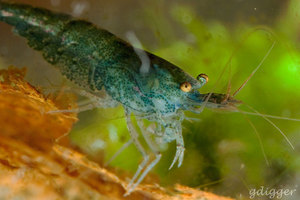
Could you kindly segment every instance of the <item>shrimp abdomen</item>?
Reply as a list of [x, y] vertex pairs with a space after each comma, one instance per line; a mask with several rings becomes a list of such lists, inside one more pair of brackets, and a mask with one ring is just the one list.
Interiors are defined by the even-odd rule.
[[[76, 20], [69, 15], [52, 12], [48, 10], [40, 8], [35, 8], [28, 5], [5, 3], [0, 1], [0, 20], [13, 26], [15, 33], [26, 38], [30, 47], [36, 50], [41, 51], [45, 60], [59, 69], [63, 75], [80, 86], [94, 90], [100, 90], [103, 86], [101, 77], [105, 76], [103, 68], [119, 65], [122, 65], [135, 54], [132, 47], [109, 32], [83, 20]], [[134, 63], [139, 65], [139, 60], [135, 55], [133, 59]]]

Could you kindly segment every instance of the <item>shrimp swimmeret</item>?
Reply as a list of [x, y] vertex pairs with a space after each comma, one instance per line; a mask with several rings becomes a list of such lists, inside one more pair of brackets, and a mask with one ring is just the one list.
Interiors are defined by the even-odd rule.
[[[176, 141], [176, 151], [175, 156], [171, 164], [170, 169], [177, 163], [178, 168], [182, 165], [185, 150], [182, 132], [182, 122], [186, 117], [183, 111], [190, 111], [196, 113], [201, 113], [204, 107], [220, 109], [261, 116], [269, 122], [283, 134], [281, 130], [268, 119], [276, 116], [260, 114], [256, 111], [249, 113], [240, 110], [236, 107], [243, 103], [234, 97], [262, 64], [256, 68], [246, 82], [233, 95], [214, 93], [203, 94], [198, 91], [208, 80], [208, 76], [200, 73], [195, 79], [175, 65], [161, 58], [143, 50], [136, 48], [107, 31], [97, 27], [86, 21], [74, 19], [70, 15], [55, 13], [48, 10], [25, 5], [0, 2], [0, 20], [14, 26], [14, 32], [26, 38], [30, 47], [41, 52], [45, 60], [56, 67], [64, 76], [82, 88], [81, 95], [87, 96], [93, 101], [92, 105], [88, 104], [82, 110], [94, 107], [115, 107], [121, 104], [124, 108], [127, 125], [131, 140], [144, 158], [133, 177], [127, 186], [127, 195], [133, 191], [153, 167], [158, 163], [162, 156], [157, 145], [149, 136], [149, 130], [144, 129], [144, 119], [156, 124], [152, 132], [161, 142], [166, 143]], [[151, 162], [145, 149], [139, 141], [139, 135], [131, 119], [132, 115], [136, 116], [137, 124], [145, 140], [155, 157]], [[127, 38], [133, 42], [134, 38], [129, 34]], [[273, 44], [263, 60], [267, 57], [274, 45]], [[98, 95], [105, 92], [105, 97]], [[288, 142], [292, 145], [284, 135]]]

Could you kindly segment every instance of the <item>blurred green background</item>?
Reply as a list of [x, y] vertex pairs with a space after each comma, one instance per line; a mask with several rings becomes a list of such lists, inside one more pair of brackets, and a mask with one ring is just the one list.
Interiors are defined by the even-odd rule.
[[[108, 30], [124, 39], [127, 31], [134, 31], [145, 49], [177, 65], [195, 77], [200, 73], [206, 73], [210, 79], [209, 83], [201, 88], [201, 92], [206, 93], [212, 90], [225, 65], [229, 62], [231, 70], [226, 70], [214, 92], [226, 92], [229, 80], [231, 80], [232, 93], [238, 88], [265, 56], [274, 41], [275, 46], [261, 67], [237, 97], [262, 113], [300, 119], [300, 0], [285, 1], [275, 0], [231, 0], [227, 1], [217, 0], [164, 0], [144, 1], [133, 0], [123, 1], [119, 0], [105, 1], [61, 0], [43, 1], [14, 1], [22, 2], [72, 14], [90, 21]], [[239, 113], [228, 113], [205, 109], [200, 115], [185, 113], [196, 120], [183, 122], [186, 150], [184, 162], [181, 168], [168, 169], [175, 152], [175, 144], [171, 143], [163, 147], [163, 158], [152, 172], [163, 186], [167, 186], [178, 183], [238, 198], [248, 198], [249, 189], [261, 187], [297, 189], [300, 179], [300, 122], [271, 119], [275, 124], [280, 127], [295, 146], [294, 151], [276, 129], [259, 116], [248, 116], [258, 130], [269, 165], [265, 159], [257, 136], [247, 120]], [[123, 109], [120, 107], [115, 109], [97, 109], [78, 114], [80, 121], [75, 125], [70, 135], [72, 142], [93, 159], [104, 163], [130, 138], [125, 125]], [[27, 47], [25, 40], [12, 34], [10, 26], [0, 23], [0, 64], [3, 69], [12, 64], [19, 67], [28, 66], [27, 79], [35, 85], [53, 89], [54, 85], [63, 86], [65, 82], [57, 71], [43, 60], [40, 54]], [[142, 157], [132, 144], [109, 165], [128, 172], [128, 176], [134, 173]], [[300, 188], [297, 195], [283, 197], [287, 199], [300, 199]], [[246, 110], [245, 106], [240, 108]]]

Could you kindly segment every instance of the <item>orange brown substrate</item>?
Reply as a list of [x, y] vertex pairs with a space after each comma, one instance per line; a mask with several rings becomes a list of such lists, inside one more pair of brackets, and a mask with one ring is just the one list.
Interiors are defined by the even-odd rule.
[[47, 114], [47, 111], [56, 110], [58, 109], [52, 100], [46, 98], [35, 89], [34, 87], [24, 80], [26, 69], [21, 69], [11, 68], [8, 70], [0, 70], [0, 134], [3, 135], [12, 137], [21, 140], [34, 147], [45, 149], [45, 148], [49, 149], [50, 145], [49, 141], [54, 139], [70, 131], [73, 123], [77, 120], [75, 114], [65, 114], [61, 113], [55, 114]]

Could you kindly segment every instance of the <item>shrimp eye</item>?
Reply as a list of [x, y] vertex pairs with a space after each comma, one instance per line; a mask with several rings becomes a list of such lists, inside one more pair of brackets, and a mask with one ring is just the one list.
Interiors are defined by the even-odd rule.
[[183, 92], [187, 92], [191, 91], [192, 87], [192, 86], [189, 82], [185, 82], [180, 85], [180, 88]]
[[207, 75], [202, 73], [203, 74], [199, 74], [197, 77], [197, 80], [201, 82], [203, 84], [207, 83], [209, 79]]

